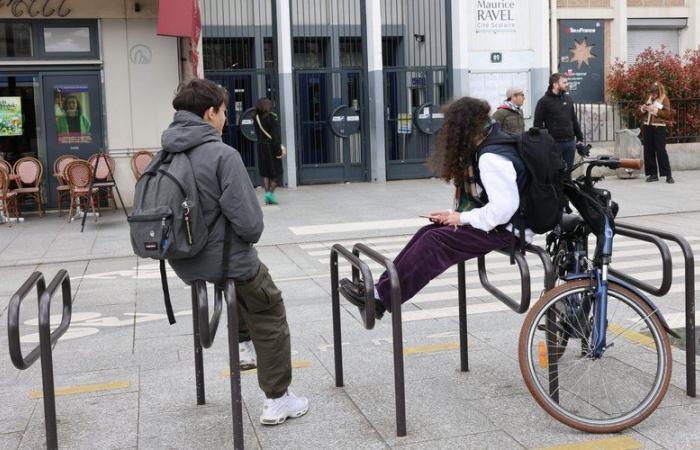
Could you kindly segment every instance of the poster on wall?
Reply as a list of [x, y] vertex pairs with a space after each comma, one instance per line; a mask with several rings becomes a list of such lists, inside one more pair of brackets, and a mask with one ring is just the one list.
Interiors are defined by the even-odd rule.
[[517, 0], [477, 0], [475, 9], [476, 17], [476, 32], [516, 32], [516, 16], [515, 12], [517, 4]]
[[54, 88], [54, 107], [56, 127], [56, 135], [57, 143], [62, 144], [75, 144], [88, 143], [92, 142], [90, 99], [89, 87], [86, 85], [59, 85]]
[[21, 103], [21, 97], [17, 96], [13, 96], [11, 97], [0, 97], [0, 136], [19, 136], [23, 135], [23, 125]]
[[569, 75], [570, 94], [576, 102], [583, 103], [604, 102], [604, 29], [602, 20], [559, 20], [559, 64], [558, 71]]

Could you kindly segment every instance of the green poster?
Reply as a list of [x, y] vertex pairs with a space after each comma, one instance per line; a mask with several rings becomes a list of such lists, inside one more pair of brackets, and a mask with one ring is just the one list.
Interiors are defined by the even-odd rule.
[[23, 133], [23, 129], [21, 105], [21, 97], [0, 97], [0, 136], [21, 136]]

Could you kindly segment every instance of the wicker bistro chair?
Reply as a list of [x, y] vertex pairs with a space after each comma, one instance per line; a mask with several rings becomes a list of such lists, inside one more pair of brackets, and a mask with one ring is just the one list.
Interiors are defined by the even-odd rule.
[[7, 161], [3, 159], [0, 159], [0, 169], [2, 169], [4, 168], [8, 174], [12, 174], [12, 168], [11, 164]]
[[[2, 204], [2, 211], [4, 216], [8, 219], [10, 219], [10, 211], [13, 210], [16, 218], [20, 217], [17, 204], [17, 194], [14, 190], [10, 189], [10, 174], [7, 170], [6, 166], [0, 164], [0, 201]], [[9, 226], [11, 226], [11, 221], [8, 221]]]
[[[90, 186], [93, 175], [93, 167], [89, 162], [81, 160], [77, 160], [72, 162], [66, 167], [65, 171], [70, 193], [70, 205], [68, 221], [71, 221], [74, 209], [82, 203], [81, 200], [87, 200], [83, 210], [86, 210], [89, 204], [94, 214], [95, 212], [95, 205], [96, 195], [98, 188], [94, 187], [91, 191]], [[97, 221], [97, 215], [95, 213], [95, 222]]]
[[70, 163], [79, 159], [77, 156], [71, 155], [63, 155], [54, 160], [53, 171], [53, 175], [57, 182], [56, 194], [57, 196], [57, 203], [59, 210], [59, 218], [62, 212], [62, 203], [64, 198], [68, 198], [70, 201], [70, 189], [65, 171], [65, 170]]
[[[117, 206], [114, 194], [115, 181], [113, 179], [109, 174], [114, 172], [115, 165], [114, 160], [111, 156], [103, 154], [99, 161], [96, 171], [94, 172], [95, 176], [93, 187], [98, 188], [98, 195], [103, 192], [105, 192], [108, 198], [111, 199], [114, 209], [116, 210]], [[94, 154], [87, 160], [93, 168], [94, 171], [98, 158], [98, 154]], [[100, 204], [98, 200], [98, 206]]]
[[154, 154], [150, 151], [143, 150], [137, 152], [132, 155], [131, 162], [131, 168], [136, 180], [140, 179], [146, 168], [154, 158]]
[[39, 159], [32, 157], [23, 157], [16, 161], [13, 168], [16, 178], [16, 182], [18, 186], [16, 190], [19, 206], [23, 203], [24, 198], [28, 196], [32, 197], [38, 209], [41, 217], [44, 213], [44, 208], [42, 190], [44, 167]]

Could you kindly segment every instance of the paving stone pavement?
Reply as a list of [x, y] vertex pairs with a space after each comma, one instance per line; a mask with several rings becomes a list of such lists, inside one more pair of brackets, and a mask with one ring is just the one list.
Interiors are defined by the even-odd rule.
[[[309, 414], [271, 429], [257, 422], [263, 399], [254, 373], [242, 373], [246, 449], [367, 449], [397, 447], [416, 449], [452, 449], [594, 448], [699, 449], [700, 401], [685, 396], [685, 352], [674, 348], [672, 385], [660, 408], [646, 421], [618, 435], [590, 435], [566, 427], [548, 416], [531, 397], [522, 380], [517, 359], [517, 340], [523, 317], [506, 308], [480, 286], [475, 263], [467, 263], [467, 290], [469, 310], [469, 372], [460, 372], [455, 269], [447, 270], [403, 309], [403, 326], [408, 436], [396, 437], [390, 319], [380, 321], [373, 331], [362, 328], [357, 310], [342, 300], [341, 312], [345, 386], [335, 387], [328, 251], [334, 242], [352, 243], [361, 241], [393, 257], [422, 222], [417, 214], [449, 206], [452, 188], [436, 179], [386, 183], [309, 186], [279, 192], [280, 206], [264, 206], [266, 230], [257, 250], [284, 294], [292, 337], [292, 358], [295, 366], [292, 390], [311, 399]], [[225, 319], [212, 348], [203, 350], [207, 405], [196, 406], [190, 290], [170, 273], [170, 287], [178, 323], [170, 327], [165, 319], [157, 263], [132, 256], [124, 215], [108, 211], [95, 223], [89, 220], [82, 234], [79, 222], [68, 223], [65, 217], [27, 215], [24, 223], [0, 226], [0, 320], [4, 325], [10, 296], [35, 269], [51, 278], [60, 268], [70, 272], [74, 301], [72, 326], [54, 348], [54, 367], [57, 396], [58, 437], [61, 448], [145, 448], [233, 448]], [[700, 254], [700, 172], [678, 172], [675, 185], [611, 178], [602, 183], [620, 204], [620, 220], [686, 235], [695, 251]], [[33, 449], [45, 446], [40, 363], [20, 373], [10, 362], [5, 325], [0, 328], [0, 449]], [[653, 283], [661, 282], [660, 262], [652, 246], [619, 236], [613, 266]], [[683, 275], [679, 251], [673, 247], [674, 281], [670, 295], [655, 300], [670, 323], [683, 324]], [[519, 275], [503, 255], [487, 257], [489, 276], [505, 293], [519, 295]], [[23, 304], [20, 329], [25, 352], [37, 344], [37, 305], [32, 293]], [[543, 271], [535, 258], [528, 257], [532, 278], [532, 302], [540, 295]], [[52, 324], [60, 321], [60, 307], [54, 306]], [[341, 276], [349, 275], [349, 265], [340, 263]]]

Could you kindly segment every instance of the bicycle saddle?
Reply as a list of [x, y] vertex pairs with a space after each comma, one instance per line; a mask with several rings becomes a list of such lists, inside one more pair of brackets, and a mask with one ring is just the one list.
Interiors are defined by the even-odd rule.
[[563, 233], [568, 233], [572, 232], [581, 224], [585, 223], [583, 219], [579, 215], [575, 214], [563, 214], [560, 227]]

